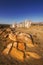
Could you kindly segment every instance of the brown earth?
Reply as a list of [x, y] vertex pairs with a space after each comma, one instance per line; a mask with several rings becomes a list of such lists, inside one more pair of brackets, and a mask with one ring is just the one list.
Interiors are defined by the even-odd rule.
[[[29, 29], [26, 29], [26, 28], [18, 28], [18, 29], [16, 29], [17, 32], [24, 32], [32, 35], [33, 42], [29, 38], [28, 41], [25, 41], [25, 42], [28, 42], [26, 43], [28, 45], [26, 46], [26, 50], [24, 50], [25, 46], [23, 44], [21, 45], [21, 44], [19, 44], [19, 49], [21, 49], [25, 51], [23, 52], [19, 50], [17, 48], [15, 48], [16, 46], [14, 45], [12, 46], [13, 43], [16, 43], [14, 42], [15, 40], [11, 40], [14, 39], [14, 38], [11, 39], [9, 38], [9, 32], [11, 32], [11, 29], [10, 28], [0, 28], [0, 65], [43, 65], [43, 26], [31, 26]], [[9, 50], [12, 45], [11, 51], [9, 52]], [[25, 56], [27, 56], [24, 58], [24, 53], [25, 53]], [[21, 38], [19, 37], [19, 41], [20, 41]], [[25, 37], [21, 39], [24, 40]], [[7, 50], [9, 53], [7, 54]], [[15, 36], [13, 35], [13, 37]], [[19, 42], [22, 43], [22, 42]], [[33, 43], [33, 42], [35, 42]], [[24, 42], [24, 41], [23, 41]], [[10, 47], [9, 47], [10, 46]]]

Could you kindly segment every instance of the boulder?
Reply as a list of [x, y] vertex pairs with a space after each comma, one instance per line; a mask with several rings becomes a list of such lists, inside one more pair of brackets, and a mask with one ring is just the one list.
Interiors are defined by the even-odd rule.
[[5, 55], [10, 53], [9, 52], [12, 46], [12, 43], [10, 43], [10, 45], [9, 43], [5, 49], [4, 49], [2, 53]]
[[24, 43], [19, 42], [18, 45], [18, 49], [22, 51], [25, 51], [25, 47], [26, 47]]
[[17, 48], [17, 42], [14, 42], [13, 45], [13, 47]]
[[11, 33], [10, 32], [9, 37], [12, 41], [17, 41], [16, 36], [15, 34]]
[[13, 58], [17, 59], [21, 61], [24, 61], [24, 56], [23, 58], [24, 54], [24, 53], [20, 51], [13, 47], [10, 53], [10, 56]]

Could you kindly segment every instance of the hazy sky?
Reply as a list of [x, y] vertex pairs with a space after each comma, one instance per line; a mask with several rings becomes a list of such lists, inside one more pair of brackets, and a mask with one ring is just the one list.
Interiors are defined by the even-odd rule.
[[0, 0], [0, 23], [13, 23], [14, 21], [18, 21], [19, 22], [26, 19], [38, 22], [39, 21], [43, 21], [43, 0]]

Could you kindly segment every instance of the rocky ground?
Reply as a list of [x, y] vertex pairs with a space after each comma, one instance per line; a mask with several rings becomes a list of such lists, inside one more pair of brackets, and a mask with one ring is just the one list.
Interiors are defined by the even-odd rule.
[[4, 65], [2, 64], [7, 65], [15, 65], [13, 64], [18, 65], [43, 65], [43, 26], [32, 26], [28, 29], [24, 28], [20, 28], [16, 29], [16, 33], [15, 31], [11, 32], [13, 31], [9, 28], [7, 28], [3, 27], [5, 28], [0, 28], [0, 65]]

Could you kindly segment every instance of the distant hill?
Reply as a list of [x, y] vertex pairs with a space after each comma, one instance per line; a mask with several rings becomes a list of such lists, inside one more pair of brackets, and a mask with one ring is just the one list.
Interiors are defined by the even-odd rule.
[[0, 24], [0, 28], [9, 27], [10, 27], [10, 24]]
[[32, 22], [32, 25], [43, 25], [43, 22]]

